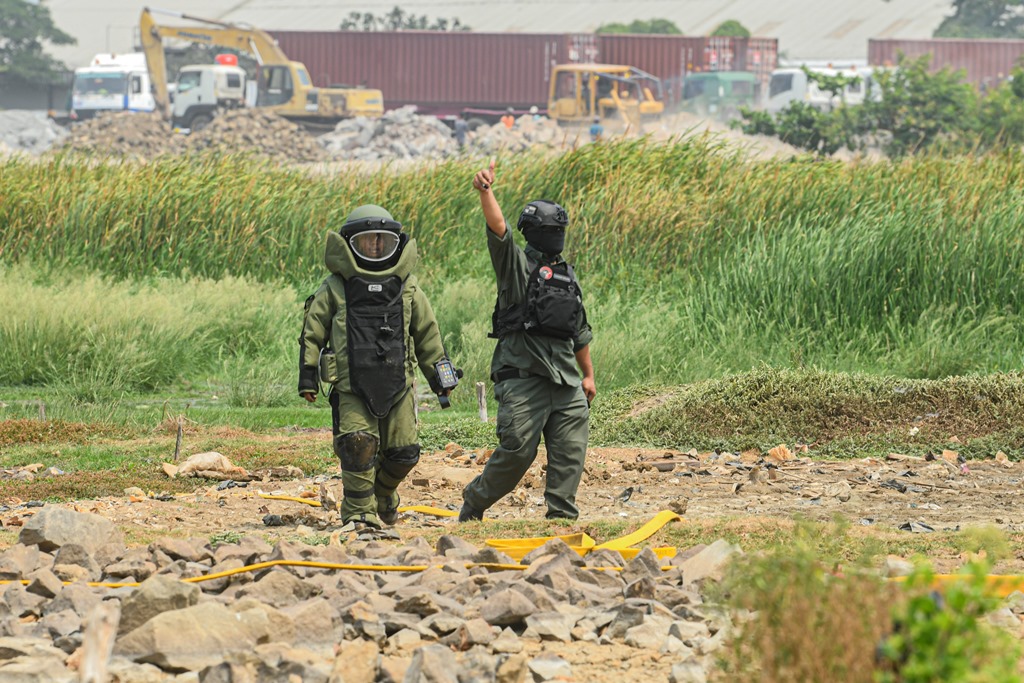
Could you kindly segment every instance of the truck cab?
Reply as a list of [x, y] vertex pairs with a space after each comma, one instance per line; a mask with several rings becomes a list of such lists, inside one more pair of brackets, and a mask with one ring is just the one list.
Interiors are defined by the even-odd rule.
[[238, 108], [244, 106], [246, 93], [246, 75], [245, 70], [235, 65], [221, 64], [204, 64], [183, 66], [179, 72], [172, 102], [172, 127], [195, 131], [200, 130], [212, 121], [218, 110]]
[[681, 109], [705, 118], [714, 118], [724, 121], [737, 116], [741, 107], [753, 108], [758, 101], [756, 76], [752, 73], [743, 71], [709, 71], [690, 73], [684, 78]]
[[144, 53], [113, 54], [102, 53], [95, 55], [88, 66], [75, 69], [72, 85], [70, 115], [71, 121], [80, 121], [92, 118], [98, 113], [108, 111], [132, 111], [151, 112], [155, 110], [155, 102]]
[[776, 114], [794, 101], [801, 101], [821, 110], [832, 109], [844, 102], [848, 105], [862, 104], [866, 97], [870, 97], [874, 89], [873, 68], [852, 66], [846, 69], [838, 69], [830, 66], [825, 68], [811, 68], [810, 72], [830, 76], [840, 75], [858, 78], [856, 82], [849, 83], [837, 97], [830, 92], [823, 90], [809, 78], [807, 72], [802, 68], [797, 67], [776, 69], [771, 75], [765, 106], [769, 113]]

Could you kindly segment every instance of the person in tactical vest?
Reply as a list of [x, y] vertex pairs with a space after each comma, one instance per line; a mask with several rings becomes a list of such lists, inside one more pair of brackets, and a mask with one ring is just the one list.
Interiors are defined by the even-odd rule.
[[474, 176], [473, 184], [479, 195], [487, 227], [487, 243], [497, 280], [497, 296], [491, 336], [498, 339], [490, 368], [498, 403], [497, 430], [499, 445], [487, 462], [482, 473], [465, 487], [459, 521], [482, 520], [484, 511], [515, 488], [535, 460], [542, 435], [547, 449], [546, 500], [548, 519], [576, 519], [580, 513], [574, 501], [583, 470], [588, 441], [589, 405], [597, 392], [589, 348], [592, 337], [578, 280], [571, 266], [561, 256], [569, 217], [561, 206], [548, 200], [531, 201], [521, 212], [517, 226], [526, 240], [525, 250], [516, 245], [492, 190], [495, 179], [494, 163]]
[[331, 385], [328, 399], [332, 409], [333, 447], [342, 467], [343, 497], [340, 511], [342, 522], [375, 528], [396, 523], [399, 498], [397, 487], [420, 460], [413, 383], [417, 364], [437, 395], [446, 397], [450, 388], [440, 386], [439, 370], [447, 360], [438, 326], [430, 304], [412, 273], [417, 261], [416, 244], [384, 208], [367, 204], [352, 211], [339, 231], [330, 231], [326, 240], [325, 263], [331, 274], [306, 302], [301, 336], [298, 392], [308, 401], [315, 402], [321, 380]]

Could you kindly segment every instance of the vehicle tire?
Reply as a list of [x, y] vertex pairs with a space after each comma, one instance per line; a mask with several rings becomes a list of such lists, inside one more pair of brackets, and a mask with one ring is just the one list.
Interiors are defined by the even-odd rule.
[[469, 131], [474, 131], [479, 128], [489, 126], [488, 122], [484, 119], [478, 117], [474, 117], [467, 120], [467, 127]]
[[203, 113], [195, 115], [191, 120], [188, 127], [193, 132], [200, 131], [212, 122], [213, 118], [212, 114]]

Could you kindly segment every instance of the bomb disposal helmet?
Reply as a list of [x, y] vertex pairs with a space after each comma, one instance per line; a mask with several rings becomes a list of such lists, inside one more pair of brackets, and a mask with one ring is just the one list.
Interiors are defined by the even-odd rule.
[[344, 237], [353, 253], [362, 265], [374, 270], [388, 267], [405, 243], [408, 237], [402, 233], [402, 225], [393, 219], [392, 215], [385, 209], [377, 205], [368, 204], [356, 208], [349, 214], [339, 232]]

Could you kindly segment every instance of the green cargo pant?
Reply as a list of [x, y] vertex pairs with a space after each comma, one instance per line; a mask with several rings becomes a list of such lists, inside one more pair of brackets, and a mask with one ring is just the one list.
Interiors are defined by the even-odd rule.
[[504, 380], [495, 385], [495, 396], [499, 404], [497, 419], [497, 434], [500, 444], [486, 464], [483, 471], [463, 491], [464, 502], [481, 513], [514, 489], [535, 460], [540, 439], [543, 434], [547, 452], [547, 467], [545, 497], [548, 519], [576, 519], [580, 513], [574, 501], [583, 471], [588, 441], [589, 425], [589, 406], [581, 387], [556, 384], [542, 377], [531, 376]]
[[[343, 522], [360, 521], [382, 527], [379, 514], [394, 511], [398, 504], [397, 487], [419, 460], [414, 390], [409, 389], [382, 420], [374, 417], [360, 397], [352, 393], [332, 390], [328, 399], [332, 408], [334, 453], [341, 459], [343, 491], [341, 518]], [[362, 453], [362, 457], [352, 458], [352, 450]], [[352, 443], [358, 444], [358, 448], [352, 449]]]

